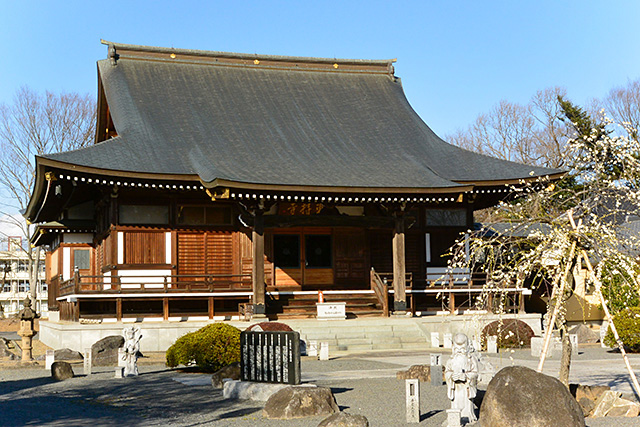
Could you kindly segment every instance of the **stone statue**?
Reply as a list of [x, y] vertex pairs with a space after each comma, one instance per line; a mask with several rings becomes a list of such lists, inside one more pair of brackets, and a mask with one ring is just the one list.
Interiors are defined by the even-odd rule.
[[473, 356], [467, 336], [463, 334], [457, 334], [453, 337], [452, 348], [452, 355], [445, 365], [445, 378], [447, 386], [448, 396], [452, 403], [452, 409], [459, 409], [462, 421], [466, 423], [474, 422], [477, 420], [476, 413], [476, 407], [473, 401], [477, 392], [478, 364], [476, 357]]
[[140, 340], [142, 336], [139, 328], [133, 326], [123, 329], [123, 335], [125, 340], [122, 358], [125, 362], [124, 373], [125, 377], [130, 375], [135, 376], [139, 374], [137, 365], [137, 361], [140, 349]]

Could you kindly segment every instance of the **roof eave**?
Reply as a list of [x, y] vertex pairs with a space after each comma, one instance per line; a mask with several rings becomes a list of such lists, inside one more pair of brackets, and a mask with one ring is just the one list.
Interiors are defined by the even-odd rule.
[[255, 183], [248, 183], [222, 179], [218, 178], [210, 182], [201, 181], [203, 186], [208, 189], [212, 189], [221, 187], [240, 190], [259, 191], [290, 192], [321, 193], [359, 193], [372, 194], [376, 193], [395, 194], [439, 194], [464, 193], [473, 189], [473, 185], [465, 185], [461, 184], [449, 187], [365, 187], [343, 186], [317, 186]]

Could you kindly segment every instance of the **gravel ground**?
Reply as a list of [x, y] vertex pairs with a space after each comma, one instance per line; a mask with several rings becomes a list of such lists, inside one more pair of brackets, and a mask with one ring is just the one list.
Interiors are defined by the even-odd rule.
[[[221, 392], [208, 385], [186, 385], [175, 380], [188, 378], [190, 383], [208, 382], [209, 375], [170, 370], [157, 362], [161, 359], [152, 357], [140, 364], [141, 376], [115, 380], [112, 368], [97, 368], [93, 376], [82, 376], [82, 363], [73, 364], [77, 377], [63, 382], [54, 382], [42, 366], [30, 368], [9, 368], [5, 363], [0, 373], [0, 425], [9, 426], [35, 425], [40, 426], [226, 426], [238, 427], [269, 426], [316, 426], [325, 417], [317, 417], [285, 421], [264, 419], [261, 414], [262, 404], [250, 401], [232, 401], [223, 399]], [[395, 371], [406, 367], [406, 365], [377, 360], [388, 360], [388, 353], [346, 356], [323, 362], [304, 357], [302, 361], [303, 378], [316, 378], [313, 383], [331, 388], [341, 409], [352, 413], [365, 415], [372, 426], [405, 426], [404, 381], [395, 380]], [[446, 418], [445, 408], [449, 407], [445, 387], [421, 384], [421, 425], [440, 427]], [[639, 419], [603, 418], [586, 420], [589, 427], [620, 426], [640, 426]], [[414, 363], [419, 363], [426, 355], [413, 355]]]

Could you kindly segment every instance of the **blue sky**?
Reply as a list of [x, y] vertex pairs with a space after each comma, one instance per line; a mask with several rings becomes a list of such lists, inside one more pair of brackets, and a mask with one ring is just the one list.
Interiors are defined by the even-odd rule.
[[553, 86], [564, 86], [573, 101], [584, 105], [591, 98], [604, 96], [610, 89], [640, 77], [640, 32], [637, 27], [640, 16], [640, 1], [429, 1], [319, 1], [315, 2], [289, 1], [108, 1], [22, 1], [0, 0], [0, 103], [10, 103], [17, 89], [24, 84], [36, 90], [69, 91], [96, 95], [96, 61], [106, 57], [106, 47], [100, 44], [100, 38], [120, 43], [265, 54], [374, 59], [397, 58], [396, 75], [401, 77], [409, 101], [426, 122], [441, 136], [463, 128], [502, 99], [525, 103], [538, 90]]

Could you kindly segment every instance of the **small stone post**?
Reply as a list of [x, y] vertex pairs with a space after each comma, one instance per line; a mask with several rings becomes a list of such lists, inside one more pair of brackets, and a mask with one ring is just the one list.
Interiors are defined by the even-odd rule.
[[92, 374], [92, 353], [91, 348], [88, 348], [84, 350], [84, 355], [83, 353], [84, 359], [84, 374], [88, 376]]
[[318, 342], [314, 340], [309, 340], [307, 343], [307, 355], [311, 357], [318, 357]]
[[497, 340], [498, 336], [487, 336], [487, 353], [493, 354], [498, 353]]
[[577, 355], [578, 353], [579, 344], [578, 339], [578, 335], [576, 334], [569, 334], [569, 338], [571, 345], [572, 349], [572, 353], [573, 355]]
[[24, 308], [17, 314], [21, 321], [21, 326], [18, 333], [22, 338], [21, 344], [22, 350], [22, 363], [32, 363], [32, 338], [35, 334], [34, 325], [34, 320], [40, 316], [31, 308], [31, 301], [28, 294], [24, 301]]
[[50, 370], [52, 364], [54, 363], [55, 359], [55, 354], [54, 350], [46, 350], [45, 363], [45, 368], [46, 370]]
[[420, 423], [420, 402], [419, 379], [406, 379], [406, 423]]
[[430, 379], [431, 385], [436, 386], [442, 386], [443, 382], [443, 368], [441, 362], [441, 354], [431, 354], [430, 375]]
[[439, 348], [440, 346], [439, 332], [431, 332], [431, 347], [435, 348]]
[[319, 360], [329, 360], [329, 343], [327, 342], [320, 342]]

